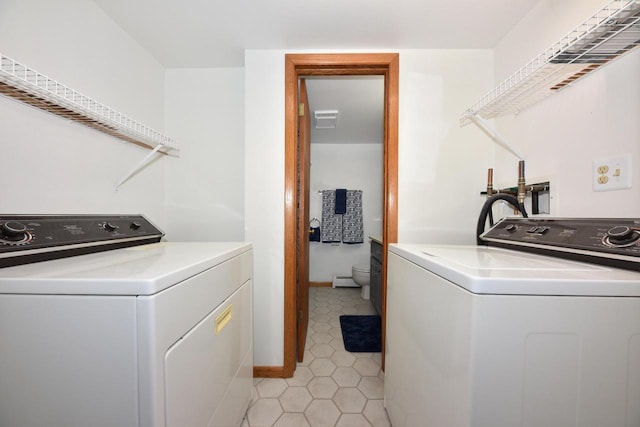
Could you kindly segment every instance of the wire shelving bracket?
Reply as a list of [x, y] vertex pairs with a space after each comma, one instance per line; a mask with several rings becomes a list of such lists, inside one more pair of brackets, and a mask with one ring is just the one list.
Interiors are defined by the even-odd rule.
[[485, 120], [480, 116], [478, 114], [469, 116], [469, 120], [470, 120], [475, 124], [497, 143], [515, 156], [520, 160], [524, 160], [524, 157], [499, 133]]

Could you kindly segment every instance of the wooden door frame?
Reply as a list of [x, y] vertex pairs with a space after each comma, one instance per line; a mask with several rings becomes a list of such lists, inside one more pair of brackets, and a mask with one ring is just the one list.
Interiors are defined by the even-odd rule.
[[[296, 367], [296, 221], [297, 200], [296, 191], [298, 85], [298, 77], [305, 76], [368, 75], [383, 75], [385, 80], [384, 103], [383, 216], [383, 272], [387, 272], [387, 244], [397, 242], [398, 153], [399, 53], [359, 53], [357, 54], [285, 54], [285, 168], [284, 257], [284, 344], [283, 377], [292, 377]], [[384, 357], [386, 314], [386, 273], [383, 277], [382, 306], [382, 365], [384, 369]]]

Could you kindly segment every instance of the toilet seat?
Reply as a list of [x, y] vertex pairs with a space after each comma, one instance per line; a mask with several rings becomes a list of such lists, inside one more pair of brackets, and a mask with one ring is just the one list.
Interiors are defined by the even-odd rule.
[[370, 273], [370, 265], [368, 264], [357, 264], [359, 265], [355, 265], [352, 267], [353, 271], [363, 273]]

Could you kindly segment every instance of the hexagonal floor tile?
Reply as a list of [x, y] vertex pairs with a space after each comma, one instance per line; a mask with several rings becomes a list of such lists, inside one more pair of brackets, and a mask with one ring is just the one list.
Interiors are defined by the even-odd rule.
[[289, 387], [279, 398], [280, 404], [285, 412], [303, 412], [313, 399], [306, 387]]
[[328, 333], [324, 332], [324, 333], [320, 332], [316, 332], [312, 334], [311, 335], [312, 340], [316, 343], [327, 343], [331, 342], [334, 338], [333, 336]]
[[343, 339], [341, 338], [343, 338], [342, 332], [340, 326], [335, 327], [330, 324], [331, 328], [329, 331], [329, 335], [330, 334], [335, 338]]
[[260, 398], [277, 398], [285, 391], [288, 386], [287, 382], [283, 379], [279, 378], [266, 378], [256, 385], [257, 391]]
[[368, 401], [363, 412], [363, 414], [372, 425], [376, 427], [392, 427], [386, 411], [384, 407], [384, 401], [380, 399], [381, 400], [368, 400]]
[[361, 413], [367, 401], [366, 397], [356, 388], [341, 388], [334, 394], [333, 400], [342, 413]]
[[344, 351], [345, 349], [344, 345], [344, 341], [342, 337], [340, 338], [333, 338], [330, 342], [329, 344], [336, 350], [339, 350]]
[[311, 353], [316, 357], [321, 358], [327, 358], [331, 356], [335, 352], [335, 348], [330, 345], [326, 343], [315, 343], [310, 349]]
[[355, 308], [357, 310], [358, 314], [367, 315], [371, 315], [376, 314], [376, 312], [374, 308], [369, 304], [357, 304], [356, 303]]
[[313, 331], [323, 333], [327, 333], [331, 330], [332, 326], [327, 322], [316, 322], [313, 326]]
[[336, 427], [371, 427], [371, 425], [363, 415], [359, 414], [343, 414], [336, 425]]
[[380, 369], [380, 365], [376, 362], [370, 358], [357, 358], [353, 365], [353, 366], [361, 375], [366, 376], [377, 376]]
[[344, 350], [338, 350], [332, 354], [331, 359], [337, 367], [341, 367], [352, 366], [356, 360], [356, 357], [351, 353]]
[[355, 315], [359, 314], [357, 309], [353, 306], [345, 306], [343, 309], [343, 314], [348, 315]]
[[310, 425], [305, 418], [304, 414], [300, 413], [284, 413], [272, 427], [310, 427]]
[[316, 358], [310, 363], [309, 367], [315, 376], [329, 376], [335, 371], [336, 367], [334, 363], [330, 359], [326, 358]]
[[285, 379], [289, 386], [306, 386], [313, 377], [314, 376], [311, 370], [306, 366], [297, 366], [297, 367], [292, 378]]
[[328, 400], [314, 400], [305, 411], [305, 415], [312, 427], [320, 427], [333, 426], [340, 416], [340, 412], [332, 401]]
[[353, 367], [338, 367], [331, 376], [337, 384], [341, 387], [356, 387], [359, 383], [362, 377]]
[[375, 353], [374, 352], [371, 356], [371, 359], [379, 365], [381, 365], [381, 358], [382, 354], [379, 352]]
[[307, 387], [312, 396], [317, 399], [328, 399], [332, 398], [338, 389], [338, 387], [331, 377], [315, 377], [307, 386]]
[[308, 366], [315, 358], [315, 357], [311, 352], [309, 349], [305, 349], [302, 362], [298, 362], [298, 366]]
[[363, 377], [358, 385], [358, 389], [369, 399], [383, 399], [384, 395], [384, 388], [383, 381], [376, 377]]
[[316, 322], [329, 322], [331, 318], [332, 317], [327, 314], [315, 314], [314, 313], [313, 318]]
[[277, 399], [259, 399], [254, 405], [250, 407], [247, 414], [248, 420], [250, 425], [271, 425], [280, 417], [283, 412], [279, 402]]
[[316, 306], [313, 310], [314, 313], [321, 314], [325, 314], [329, 313], [330, 310], [329, 307], [325, 306]]

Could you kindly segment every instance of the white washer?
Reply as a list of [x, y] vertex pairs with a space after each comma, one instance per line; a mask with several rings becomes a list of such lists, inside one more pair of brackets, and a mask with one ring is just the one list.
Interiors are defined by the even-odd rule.
[[385, 404], [394, 427], [434, 426], [443, 427], [604, 427], [640, 427], [640, 273], [493, 247], [415, 245], [389, 245], [386, 336]]
[[248, 243], [162, 243], [157, 243], [0, 269], [0, 425], [10, 427], [76, 427], [239, 426], [251, 399], [253, 359], [252, 344], [252, 248]]

